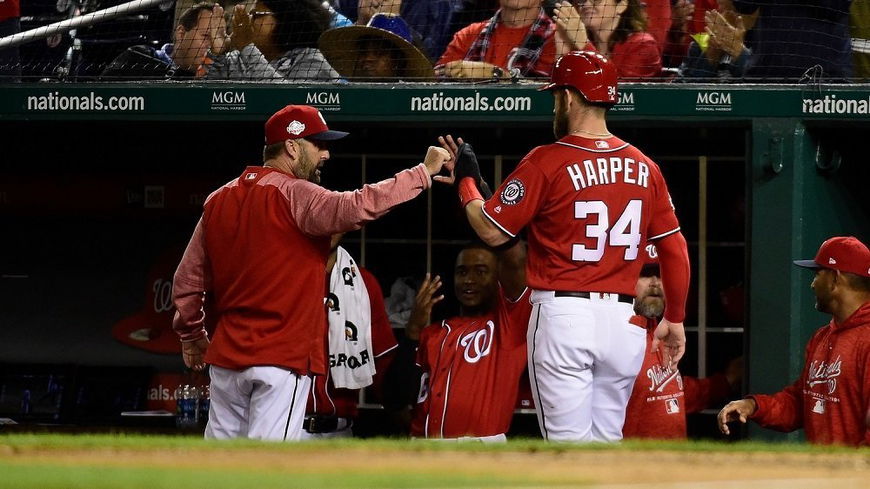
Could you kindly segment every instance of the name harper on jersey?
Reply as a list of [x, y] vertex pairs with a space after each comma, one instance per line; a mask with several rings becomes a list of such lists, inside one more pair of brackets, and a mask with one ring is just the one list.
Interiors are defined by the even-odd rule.
[[612, 157], [602, 157], [569, 164], [566, 169], [576, 191], [592, 186], [619, 183], [632, 184], [647, 188], [649, 177], [649, 167], [645, 162], [633, 160], [632, 158]]

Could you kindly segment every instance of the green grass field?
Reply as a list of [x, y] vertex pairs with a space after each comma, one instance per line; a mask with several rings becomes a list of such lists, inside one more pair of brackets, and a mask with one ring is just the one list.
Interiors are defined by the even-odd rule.
[[79, 488], [83, 489], [152, 488], [350, 488], [567, 487], [627, 487], [672, 481], [710, 488], [731, 479], [751, 481], [764, 488], [764, 481], [793, 480], [792, 489], [822, 477], [838, 477], [837, 487], [870, 487], [870, 449], [815, 447], [804, 444], [685, 442], [626, 442], [616, 445], [584, 445], [545, 443], [540, 440], [516, 440], [505, 444], [453, 443], [394, 440], [350, 440], [284, 444], [246, 441], [210, 442], [194, 438], [121, 435], [0, 435], [0, 488]]

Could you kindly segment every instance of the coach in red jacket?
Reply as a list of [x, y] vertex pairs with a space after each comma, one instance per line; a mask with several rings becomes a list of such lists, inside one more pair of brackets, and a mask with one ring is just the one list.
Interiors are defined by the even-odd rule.
[[646, 260], [637, 283], [634, 310], [637, 315], [631, 318], [630, 323], [647, 330], [647, 345], [643, 364], [635, 382], [627, 407], [623, 434], [623, 438], [684, 439], [688, 436], [686, 415], [725, 401], [742, 376], [741, 360], [734, 359], [725, 373], [718, 373], [702, 379], [682, 375], [679, 370], [669, 368], [661, 351], [651, 351], [655, 328], [664, 310], [665, 300], [655, 245], [649, 244], [641, 252]]
[[814, 260], [796, 260], [795, 265], [816, 270], [812, 286], [816, 299], [816, 310], [833, 315], [831, 322], [817, 331], [807, 345], [805, 364], [799, 380], [774, 395], [752, 395], [742, 400], [731, 402], [722, 409], [718, 417], [720, 431], [729, 434], [728, 422], [752, 419], [766, 428], [787, 432], [804, 427], [808, 441], [818, 444], [835, 444], [859, 446], [870, 444], [870, 340], [870, 249], [854, 237], [833, 237], [822, 244]]
[[[204, 210], [174, 277], [173, 300], [177, 312], [172, 326], [181, 339], [184, 364], [198, 371], [210, 364], [211, 408], [205, 434], [207, 438], [245, 438], [275, 440], [299, 440], [312, 376], [326, 374], [326, 314], [324, 306], [326, 261], [330, 253], [330, 235], [355, 229], [383, 215], [398, 204], [410, 200], [429, 187], [433, 178], [451, 158], [446, 150], [430, 146], [424, 162], [383, 181], [352, 192], [332, 192], [319, 186], [321, 168], [329, 158], [328, 142], [346, 136], [346, 132], [330, 131], [318, 109], [308, 106], [288, 105], [266, 121], [263, 166], [251, 166], [205, 199]], [[203, 306], [207, 293], [214, 302], [216, 330], [210, 342], [206, 332]]]

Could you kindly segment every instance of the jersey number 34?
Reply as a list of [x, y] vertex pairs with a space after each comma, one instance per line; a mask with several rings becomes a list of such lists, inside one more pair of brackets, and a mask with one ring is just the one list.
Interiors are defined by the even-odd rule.
[[604, 201], [576, 201], [574, 207], [574, 218], [579, 219], [587, 219], [591, 216], [597, 216], [597, 222], [586, 224], [586, 238], [596, 239], [596, 246], [592, 248], [576, 243], [572, 245], [572, 261], [596, 262], [601, 260], [607, 247], [625, 247], [624, 258], [627, 262], [637, 259], [641, 235], [640, 229], [642, 212], [642, 200], [631, 200], [611, 228], [610, 224], [609, 209]]

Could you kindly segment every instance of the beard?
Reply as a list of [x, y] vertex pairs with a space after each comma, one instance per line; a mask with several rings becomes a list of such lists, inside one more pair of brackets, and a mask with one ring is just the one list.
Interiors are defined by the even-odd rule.
[[558, 140], [563, 138], [569, 134], [569, 119], [568, 114], [566, 110], [560, 108], [556, 110], [556, 112], [554, 115], [553, 128], [555, 138]]
[[635, 304], [635, 313], [641, 316], [649, 318], [658, 318], [663, 314], [664, 306], [664, 299], [660, 296], [654, 296], [646, 295], [638, 300]]
[[305, 151], [300, 151], [299, 155], [299, 166], [305, 175], [301, 177], [315, 184], [320, 184], [320, 176], [317, 170], [317, 163], [312, 160]]

